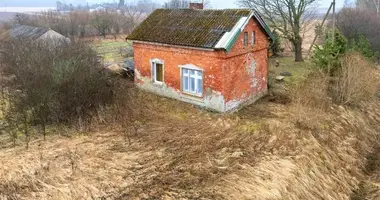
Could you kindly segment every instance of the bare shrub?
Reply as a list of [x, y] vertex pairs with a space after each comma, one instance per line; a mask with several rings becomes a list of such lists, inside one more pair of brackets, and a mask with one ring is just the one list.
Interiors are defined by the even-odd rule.
[[12, 25], [17, 24], [35, 26], [47, 27], [73, 39], [84, 37], [95, 36], [99, 35], [105, 37], [109, 35], [113, 35], [116, 38], [118, 34], [129, 34], [142, 20], [146, 16], [144, 12], [145, 8], [139, 8], [133, 5], [125, 5], [117, 11], [116, 9], [109, 9], [92, 12], [81, 10], [76, 10], [68, 12], [50, 11], [38, 13], [37, 15], [17, 14], [14, 19], [7, 27], [10, 28]]
[[[25, 40], [15, 40], [2, 43], [3, 51], [0, 52], [0, 57], [2, 65], [1, 72], [7, 78], [2, 82], [7, 91], [7, 96], [11, 109], [7, 110], [9, 118], [9, 125], [13, 124], [22, 128], [28, 142], [30, 138], [29, 126], [40, 126], [42, 133], [45, 139], [46, 133], [46, 126], [50, 124], [62, 123], [72, 124], [80, 119], [85, 122], [98, 107], [112, 101], [112, 93], [104, 70], [97, 64], [95, 52], [85, 45], [80, 43], [76, 43], [69, 45], [53, 46], [47, 42], [40, 42]], [[16, 118], [13, 116], [22, 116]]]
[[335, 79], [332, 84], [332, 96], [336, 102], [343, 104], [356, 104], [362, 101], [368, 100], [375, 97], [375, 96], [378, 91], [380, 84], [378, 71], [373, 63], [363, 57], [360, 53], [354, 52], [350, 52], [341, 58], [340, 63], [340, 67], [336, 73]]
[[303, 105], [309, 107], [324, 109], [328, 107], [331, 102], [331, 98], [328, 95], [329, 81], [329, 77], [325, 74], [319, 71], [315, 71], [308, 75], [307, 80], [303, 81], [291, 89], [292, 102]]
[[115, 123], [121, 127], [120, 131], [123, 135], [125, 143], [126, 141], [130, 146], [131, 142], [131, 133], [136, 134], [138, 128], [136, 123], [138, 112], [139, 105], [136, 99], [136, 90], [134, 90], [133, 84], [127, 84], [122, 80], [118, 80], [114, 86], [114, 95], [113, 110], [112, 115]]
[[294, 116], [295, 123], [299, 128], [304, 129], [315, 129], [317, 126], [318, 118], [324, 114], [326, 110], [331, 104], [331, 99], [328, 94], [329, 82], [329, 77], [323, 72], [316, 71], [308, 75], [307, 79], [292, 88], [290, 92], [293, 104], [290, 108]]
[[368, 39], [373, 51], [380, 51], [380, 22], [377, 15], [365, 9], [357, 8], [346, 7], [341, 9], [337, 15], [337, 26], [344, 35], [350, 43], [351, 41], [359, 39], [360, 36], [363, 36]]

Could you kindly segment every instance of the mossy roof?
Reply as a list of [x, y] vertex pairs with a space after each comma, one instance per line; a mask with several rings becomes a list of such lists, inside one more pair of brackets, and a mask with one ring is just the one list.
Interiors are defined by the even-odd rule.
[[40, 37], [51, 29], [43, 27], [36, 27], [24, 25], [17, 25], [10, 29], [9, 33], [12, 38], [32, 39], [36, 39]]
[[215, 46], [225, 33], [231, 31], [233, 28], [242, 17], [250, 17], [252, 10], [246, 9], [207, 10], [181, 9], [157, 9], [128, 36], [126, 39], [138, 41], [152, 42], [175, 45], [208, 48], [212, 48]]

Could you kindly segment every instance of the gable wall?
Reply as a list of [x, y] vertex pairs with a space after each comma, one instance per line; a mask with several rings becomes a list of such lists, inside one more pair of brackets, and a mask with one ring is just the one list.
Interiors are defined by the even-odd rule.
[[[225, 80], [224, 91], [223, 93], [226, 101], [226, 109], [228, 110], [232, 109], [245, 102], [249, 102], [254, 101], [265, 94], [267, 91], [268, 69], [267, 71], [269, 39], [254, 19], [251, 19], [237, 40], [230, 52], [226, 53], [226, 60], [223, 67], [226, 72], [224, 80]], [[248, 32], [248, 46], [244, 48], [244, 32]], [[255, 44], [251, 46], [252, 35], [252, 31], [255, 31]]]
[[51, 39], [64, 40], [66, 39], [66, 37], [62, 35], [55, 31], [51, 30], [48, 31], [44, 34], [39, 37], [39, 39], [43, 40], [47, 39]]

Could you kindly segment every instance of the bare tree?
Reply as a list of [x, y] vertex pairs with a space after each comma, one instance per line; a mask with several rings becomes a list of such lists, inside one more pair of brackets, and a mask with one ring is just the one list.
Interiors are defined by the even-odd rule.
[[142, 20], [145, 15], [144, 14], [143, 10], [139, 9], [139, 7], [135, 6], [130, 4], [130, 5], [124, 7], [124, 8], [121, 13], [123, 17], [122, 16], [122, 20], [125, 20], [122, 23], [124, 28], [124, 32], [126, 33], [130, 33]]
[[172, 8], [170, 9], [177, 8], [189, 8], [189, 5], [190, 1], [188, 0], [171, 0], [169, 1], [165, 3], [164, 2], [164, 7], [167, 8]]
[[94, 13], [93, 25], [105, 39], [110, 29], [110, 26], [112, 22], [112, 17], [109, 11], [105, 10], [103, 11], [98, 11]]
[[[189, 4], [193, 1], [189, 0], [170, 0], [164, 3], [164, 5], [165, 8], [171, 8], [169, 9], [178, 8], [189, 8]], [[199, 3], [203, 3], [204, 7], [207, 8], [211, 7], [210, 1], [208, 0], [203, 0]]]
[[356, 5], [358, 8], [365, 9], [365, 10], [375, 12], [377, 17], [379, 17], [380, 11], [380, 0], [357, 0], [356, 3]]
[[257, 10], [265, 20], [268, 21], [273, 28], [281, 33], [282, 36], [289, 40], [292, 44], [294, 48], [295, 52], [295, 61], [298, 62], [303, 61], [302, 50], [303, 37], [302, 36], [302, 31], [311, 19], [311, 17], [315, 10], [317, 0], [238, 0], [238, 3], [242, 6], [259, 9]]
[[152, 0], [138, 0], [137, 4], [136, 5], [137, 9], [143, 12], [148, 14], [154, 11], [155, 9], [160, 7], [161, 5], [158, 4], [153, 2]]
[[29, 25], [27, 24], [31, 23], [31, 17], [29, 15], [21, 13], [19, 13], [15, 15], [14, 20], [16, 24], [22, 24]]
[[[15, 16], [13, 23], [9, 24], [6, 28], [12, 27], [13, 24], [18, 24], [43, 27], [47, 27], [61, 34], [71, 38], [99, 35], [105, 37], [109, 34], [111, 34], [116, 38], [118, 34], [124, 33], [128, 33], [140, 23], [141, 23], [142, 19], [147, 16], [146, 9], [155, 8], [155, 5], [148, 0], [140, 1], [141, 4], [125, 4], [117, 10], [115, 9], [110, 9], [93, 12], [78, 10], [66, 13], [62, 13], [54, 11], [50, 11], [42, 12], [37, 15], [32, 15], [20, 14]], [[144, 7], [145, 4], [149, 7]]]
[[372, 12], [368, 12], [368, 10], [360, 8], [353, 8], [348, 7], [341, 9], [337, 15], [337, 28], [342, 32], [349, 42], [356, 41], [362, 36], [368, 39], [373, 51], [380, 51], [380, 22], [378, 18]]

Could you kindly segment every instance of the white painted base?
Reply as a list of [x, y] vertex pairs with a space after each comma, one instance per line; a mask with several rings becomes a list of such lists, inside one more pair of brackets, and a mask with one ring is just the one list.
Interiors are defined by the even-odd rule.
[[135, 69], [135, 78], [140, 81], [137, 85], [140, 89], [157, 94], [158, 95], [167, 97], [179, 100], [185, 102], [193, 104], [204, 108], [219, 112], [231, 112], [239, 109], [246, 105], [248, 105], [256, 101], [260, 98], [267, 94], [267, 89], [251, 97], [250, 97], [248, 101], [244, 98], [246, 100], [236, 100], [225, 102], [224, 96], [218, 91], [213, 91], [203, 97], [198, 97], [185, 94], [180, 91], [173, 88], [169, 87], [164, 83], [159, 85], [152, 83], [152, 80], [150, 78], [141, 76]]

